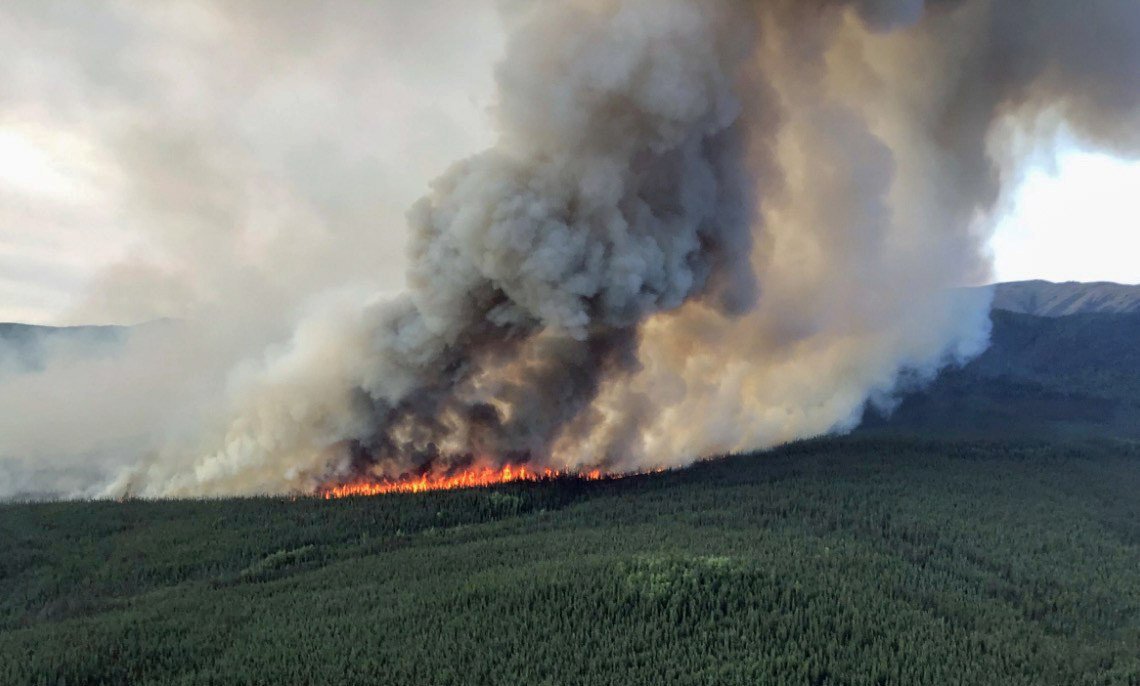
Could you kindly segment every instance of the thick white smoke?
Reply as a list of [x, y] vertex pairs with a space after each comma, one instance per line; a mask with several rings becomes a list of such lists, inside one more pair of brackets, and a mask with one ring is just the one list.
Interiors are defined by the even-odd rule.
[[1140, 6], [1126, 0], [1007, 2], [996, 0], [576, 0], [512, 4], [506, 55], [498, 68], [494, 147], [451, 168], [411, 211], [408, 283], [403, 296], [364, 303], [351, 290], [313, 300], [288, 342], [212, 376], [227, 380], [210, 412], [197, 394], [191, 422], [165, 422], [163, 442], [114, 479], [107, 494], [186, 495], [305, 491], [332, 480], [448, 469], [472, 461], [529, 460], [557, 468], [649, 469], [853, 427], [868, 399], [886, 403], [900, 382], [920, 381], [985, 347], [988, 303], [954, 289], [989, 277], [983, 248], [1003, 192], [1019, 170], [1010, 132], [1032, 137], [1061, 123], [1088, 142], [1129, 155], [1140, 153]]

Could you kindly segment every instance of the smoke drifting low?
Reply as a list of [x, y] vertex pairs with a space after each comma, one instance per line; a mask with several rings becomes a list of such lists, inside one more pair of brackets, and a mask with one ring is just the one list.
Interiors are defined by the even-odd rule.
[[[900, 383], [919, 383], [981, 351], [987, 342], [989, 302], [954, 289], [987, 279], [986, 238], [1029, 141], [1064, 127], [1087, 142], [1126, 155], [1140, 155], [1140, 6], [1128, 0], [1005, 2], [998, 0], [812, 0], [575, 0], [511, 4], [504, 12], [509, 39], [496, 73], [495, 144], [446, 171], [410, 211], [407, 286], [400, 296], [365, 301], [352, 290], [323, 289], [309, 302], [288, 341], [234, 365], [204, 364], [200, 377], [221, 380], [213, 384], [141, 372], [148, 424], [122, 428], [122, 437], [147, 435], [137, 460], [87, 485], [109, 495], [178, 496], [310, 491], [322, 484], [362, 476], [391, 477], [476, 463], [525, 462], [556, 469], [649, 470], [853, 427], [868, 400], [886, 405]], [[200, 373], [191, 355], [177, 377]], [[0, 456], [22, 447], [0, 439]]]

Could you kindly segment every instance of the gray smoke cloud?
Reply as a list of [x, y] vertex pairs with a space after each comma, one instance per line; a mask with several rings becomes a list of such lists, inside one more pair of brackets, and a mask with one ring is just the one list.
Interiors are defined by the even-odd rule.
[[[1000, 2], [996, 0], [754, 0], [576, 0], [504, 4], [508, 37], [496, 74], [493, 146], [447, 170], [408, 214], [408, 282], [401, 296], [365, 299], [357, 290], [304, 282], [294, 332], [258, 354], [187, 358], [180, 371], [206, 379], [182, 401], [148, 405], [151, 440], [141, 456], [94, 485], [107, 494], [204, 495], [309, 491], [322, 484], [364, 476], [391, 477], [470, 464], [528, 461], [557, 469], [641, 470], [684, 464], [702, 456], [765, 446], [853, 427], [867, 400], [887, 404], [898, 384], [920, 382], [985, 348], [988, 301], [954, 289], [989, 278], [984, 244], [1031, 143], [1063, 126], [1087, 143], [1130, 156], [1140, 155], [1140, 6], [1127, 0]], [[0, 454], [35, 449], [38, 432], [24, 429], [25, 443], [0, 445]], [[161, 208], [177, 207], [184, 185], [171, 185], [172, 200], [152, 191]], [[234, 321], [265, 306], [242, 298]], [[232, 259], [223, 250], [193, 257], [192, 263]], [[295, 255], [292, 270], [303, 273], [308, 247]], [[160, 395], [154, 370], [139, 374]], [[140, 156], [161, 149], [142, 142]]]
[[[406, 210], [439, 168], [490, 143], [485, 111], [494, 86], [491, 66], [503, 48], [497, 13], [490, 4], [429, 0], [411, 6], [402, 2], [290, 4], [258, 0], [241, 4], [183, 0], [157, 5], [16, 0], [0, 7], [0, 207], [0, 309], [15, 321], [27, 320], [13, 304], [44, 301], [63, 313], [50, 321], [41, 309], [27, 317], [51, 323], [132, 323], [166, 319], [164, 326], [135, 328], [114, 357], [89, 354], [88, 345], [49, 346], [33, 373], [15, 374], [26, 353], [0, 351], [0, 496], [25, 493], [95, 494], [142, 457], [224, 421], [231, 377], [290, 337], [299, 320], [330, 302], [362, 303], [403, 284]], [[42, 149], [50, 176], [12, 187], [3, 143], [14, 139]], [[80, 301], [68, 303], [54, 282], [85, 283]], [[446, 21], [462, 4], [464, 25]]]

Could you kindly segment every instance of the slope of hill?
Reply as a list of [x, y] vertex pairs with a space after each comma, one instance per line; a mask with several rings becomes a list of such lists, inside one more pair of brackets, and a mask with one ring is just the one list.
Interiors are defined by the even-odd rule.
[[1080, 283], [1076, 282], [1056, 283], [1038, 280], [1006, 283], [993, 286], [994, 296], [993, 309], [1045, 317], [1054, 317], [1090, 313], [1140, 313], [1140, 285], [1125, 285], [1105, 282], [1091, 283]]

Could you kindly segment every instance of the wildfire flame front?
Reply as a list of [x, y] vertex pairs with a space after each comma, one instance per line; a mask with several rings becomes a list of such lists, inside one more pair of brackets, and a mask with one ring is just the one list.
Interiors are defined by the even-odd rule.
[[319, 494], [326, 499], [360, 496], [371, 496], [401, 493], [419, 493], [484, 487], [501, 484], [520, 482], [537, 482], [567, 478], [573, 478], [590, 481], [597, 481], [609, 478], [621, 478], [617, 475], [606, 475], [597, 469], [585, 472], [564, 471], [545, 468], [540, 470], [521, 465], [507, 465], [500, 468], [476, 467], [453, 473], [427, 473], [395, 479], [365, 479], [323, 488]]

